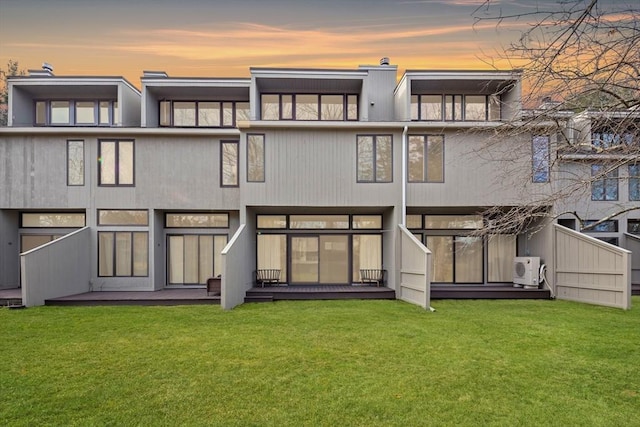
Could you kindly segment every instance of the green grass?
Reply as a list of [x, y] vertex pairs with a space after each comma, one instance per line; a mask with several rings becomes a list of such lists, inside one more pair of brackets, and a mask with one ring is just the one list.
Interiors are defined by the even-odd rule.
[[398, 301], [326, 301], [247, 304], [226, 313], [216, 306], [148, 307], [42, 307], [19, 310], [0, 309], [0, 425], [128, 425], [319, 426], [515, 425], [602, 426], [640, 425], [640, 298], [634, 297], [634, 309], [627, 311], [560, 301], [433, 301], [437, 312], [431, 313]]

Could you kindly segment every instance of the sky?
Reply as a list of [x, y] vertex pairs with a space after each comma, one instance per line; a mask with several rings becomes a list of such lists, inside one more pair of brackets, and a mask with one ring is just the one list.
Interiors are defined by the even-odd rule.
[[496, 60], [498, 54], [528, 25], [525, 19], [496, 28], [494, 21], [480, 21], [474, 25], [474, 16], [523, 13], [555, 4], [557, 0], [491, 0], [488, 11], [483, 0], [127, 0], [0, 0], [0, 66], [4, 68], [9, 59], [17, 61], [21, 69], [39, 69], [45, 61], [53, 66], [55, 75], [122, 76], [139, 88], [143, 70], [164, 71], [173, 77], [249, 77], [249, 67], [273, 67], [354, 69], [361, 65], [376, 65], [382, 57], [389, 57], [391, 64], [398, 66], [399, 76], [406, 69], [509, 69], [518, 65]]

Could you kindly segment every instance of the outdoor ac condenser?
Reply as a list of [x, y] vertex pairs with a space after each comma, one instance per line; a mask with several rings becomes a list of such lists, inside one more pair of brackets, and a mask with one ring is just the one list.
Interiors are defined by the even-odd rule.
[[514, 267], [513, 282], [515, 287], [538, 288], [539, 284], [540, 257], [514, 257]]

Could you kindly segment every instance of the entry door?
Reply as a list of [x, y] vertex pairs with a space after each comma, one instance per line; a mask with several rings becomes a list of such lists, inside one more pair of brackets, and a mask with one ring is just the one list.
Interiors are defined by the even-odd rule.
[[315, 236], [291, 236], [291, 284], [349, 284], [349, 235], [317, 235]]

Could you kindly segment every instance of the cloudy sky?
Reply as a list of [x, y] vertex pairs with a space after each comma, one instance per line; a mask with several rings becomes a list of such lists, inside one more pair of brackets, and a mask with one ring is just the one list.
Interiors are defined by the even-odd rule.
[[[0, 63], [3, 67], [9, 59], [17, 60], [22, 69], [40, 68], [43, 62], [53, 64], [55, 75], [90, 75], [123, 76], [138, 87], [143, 70], [165, 71], [171, 76], [244, 77], [249, 75], [249, 67], [355, 68], [361, 64], [375, 64], [385, 55], [402, 70], [407, 69], [471, 69], [490, 68], [488, 62], [528, 24], [524, 19], [496, 29], [495, 22], [479, 22], [474, 27], [474, 16], [521, 13], [555, 6], [557, 0], [491, 0], [488, 12], [482, 0], [119, 0], [0, 0]], [[497, 63], [500, 68], [512, 68], [511, 63]]]

